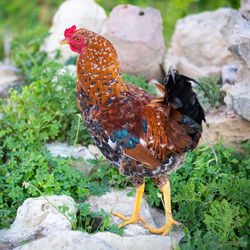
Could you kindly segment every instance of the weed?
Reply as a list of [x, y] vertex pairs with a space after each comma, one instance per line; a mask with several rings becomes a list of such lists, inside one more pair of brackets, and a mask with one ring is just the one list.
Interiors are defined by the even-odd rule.
[[224, 104], [223, 97], [220, 91], [221, 85], [217, 84], [218, 80], [219, 80], [219, 76], [216, 76], [212, 77], [201, 77], [199, 78], [199, 82], [201, 85], [206, 91], [206, 93], [199, 85], [195, 85], [194, 88], [195, 90], [198, 94], [199, 100], [205, 110], [208, 110], [214, 108], [218, 108], [219, 106]]

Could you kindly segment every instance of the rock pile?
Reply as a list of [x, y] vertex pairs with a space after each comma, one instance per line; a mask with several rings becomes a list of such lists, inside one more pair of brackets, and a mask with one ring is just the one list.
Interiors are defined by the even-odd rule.
[[[38, 250], [45, 250], [64, 249], [68, 250], [75, 249], [98, 249], [109, 250], [113, 249], [124, 250], [129, 249], [133, 250], [142, 249], [155, 249], [164, 250], [171, 249], [171, 241], [170, 236], [149, 235], [148, 230], [144, 229], [142, 225], [129, 225], [126, 230], [123, 237], [107, 232], [102, 232], [92, 235], [78, 231], [72, 231], [70, 222], [50, 204], [51, 203], [57, 207], [64, 206], [69, 208], [68, 214], [76, 214], [77, 210], [76, 204], [72, 198], [64, 195], [60, 196], [53, 195], [45, 197], [51, 202], [49, 203], [42, 197], [36, 198], [30, 198], [24, 201], [23, 205], [19, 207], [16, 219], [9, 229], [0, 230], [0, 249], [8, 250], [13, 249], [24, 250], [29, 249]], [[88, 202], [91, 204], [91, 210], [97, 212], [103, 207], [109, 214], [112, 209], [119, 209], [123, 208], [124, 212], [130, 213], [132, 200], [134, 203], [134, 198], [126, 196], [130, 189], [122, 191], [113, 191], [101, 197], [91, 197]], [[150, 208], [143, 198], [142, 207], [142, 213], [151, 225], [161, 225], [165, 220], [164, 215], [155, 209]], [[174, 244], [178, 244], [184, 234], [182, 230], [172, 231], [172, 236]], [[122, 221], [116, 221], [113, 217], [111, 223], [119, 224]], [[153, 221], [156, 216], [157, 220]]]
[[235, 85], [230, 88], [227, 92], [227, 95], [225, 99], [226, 104], [234, 111], [249, 121], [250, 121], [250, 20], [245, 20], [245, 22], [241, 24], [235, 25], [233, 31], [233, 38], [229, 47], [229, 49], [234, 56], [238, 61], [240, 67], [237, 73]]

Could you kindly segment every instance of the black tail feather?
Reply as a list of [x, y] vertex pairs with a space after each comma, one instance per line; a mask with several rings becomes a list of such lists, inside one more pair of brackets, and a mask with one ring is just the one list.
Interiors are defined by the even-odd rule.
[[202, 130], [201, 124], [204, 119], [205, 122], [205, 114], [203, 109], [199, 102], [197, 97], [192, 88], [192, 81], [194, 82], [196, 81], [183, 75], [176, 73], [174, 69], [170, 66], [168, 74], [164, 80], [166, 93], [165, 96], [165, 101], [170, 104], [175, 108], [183, 115], [182, 122], [185, 126], [185, 128], [189, 135], [194, 139], [195, 135], [198, 131], [201, 132]]

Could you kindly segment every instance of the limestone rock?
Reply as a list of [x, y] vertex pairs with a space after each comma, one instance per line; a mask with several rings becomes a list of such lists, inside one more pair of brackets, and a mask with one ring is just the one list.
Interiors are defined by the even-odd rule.
[[204, 124], [203, 129], [204, 132], [202, 137], [200, 143], [206, 142], [205, 133], [213, 145], [219, 141], [219, 140], [223, 140], [226, 146], [235, 146], [240, 151], [240, 143], [245, 140], [250, 139], [250, 122], [246, 120], [237, 114], [227, 109], [219, 109], [217, 110], [212, 110], [206, 115], [206, 119], [208, 127], [207, 128]]
[[[72, 151], [73, 147], [74, 146], [69, 146], [65, 143], [61, 143], [53, 142], [55, 143], [45, 144], [44, 147], [51, 152], [52, 156], [56, 157], [58, 156], [65, 157], [69, 157]], [[79, 158], [81, 157], [85, 159], [95, 159], [95, 158], [89, 151], [86, 147], [82, 146], [75, 146], [72, 155], [74, 158]]]
[[51, 35], [47, 38], [41, 47], [41, 50], [48, 52], [49, 56], [52, 57], [55, 55], [55, 50], [59, 49], [61, 51], [62, 59], [65, 63], [70, 57], [76, 57], [78, 54], [70, 50], [69, 46], [60, 46], [60, 42], [64, 37], [64, 30], [74, 25], [78, 28], [86, 28], [99, 33], [106, 18], [106, 14], [103, 8], [97, 4], [94, 0], [69, 0], [62, 3], [62, 4], [56, 13], [53, 19], [53, 24], [50, 30]]
[[241, 0], [241, 2], [240, 13], [248, 20], [250, 20], [250, 1], [248, 0]]
[[19, 71], [18, 69], [10, 65], [6, 64], [4, 64], [0, 62], [0, 98], [3, 98], [8, 97], [8, 89], [12, 87], [16, 86], [23, 83], [23, 76], [22, 78], [19, 74], [18, 76]]
[[173, 247], [171, 244], [170, 236], [152, 235], [143, 235], [127, 237], [122, 237], [118, 235], [107, 232], [102, 233], [98, 233], [94, 236], [105, 241], [117, 249], [122, 250], [150, 250], [154, 249], [161, 250], [168, 250], [175, 249], [174, 246], [178, 246], [179, 241], [183, 238], [184, 234], [181, 230], [181, 232], [175, 232], [173, 235]]
[[117, 51], [121, 66], [122, 72], [137, 75], [144, 75], [147, 80], [154, 79], [161, 80], [162, 74], [160, 65], [163, 61], [163, 56], [165, 48], [162, 32], [162, 19], [159, 11], [153, 8], [143, 9], [139, 7], [130, 5], [119, 5], [112, 10], [109, 17], [105, 23], [102, 31], [102, 35], [111, 41]]
[[250, 69], [244, 66], [242, 66], [239, 71], [237, 75], [237, 83], [233, 86], [227, 91], [227, 94], [224, 100], [228, 107], [249, 121], [250, 121]]
[[103, 250], [115, 250], [118, 248], [113, 247], [105, 241], [99, 238], [94, 235], [93, 236], [83, 232], [79, 231], [56, 231], [45, 237], [19, 247], [13, 248], [16, 250], [72, 250], [83, 250], [88, 249]]
[[230, 44], [229, 49], [231, 52], [236, 58], [240, 63], [250, 68], [250, 21], [246, 21], [243, 23], [235, 26], [233, 30], [233, 34], [231, 40], [230, 39], [231, 46]]
[[[114, 190], [100, 197], [94, 196], [89, 197], [88, 202], [91, 205], [90, 210], [94, 212], [98, 212], [102, 208], [108, 213], [112, 212], [110, 211], [118, 212], [128, 217], [130, 217], [133, 211], [135, 198], [135, 192], [132, 197], [127, 195], [133, 188], [128, 188], [125, 190]], [[148, 204], [144, 198], [142, 200], [140, 213], [143, 219], [145, 219], [148, 224], [153, 227], [160, 227], [164, 225], [165, 220], [165, 216], [163, 212], [153, 208], [150, 208]], [[151, 233], [145, 228], [143, 223], [139, 222], [138, 224], [131, 224], [125, 227], [123, 236], [145, 235], [149, 235]], [[111, 224], [119, 225], [123, 221], [117, 217], [112, 215], [110, 221]], [[157, 217], [156, 221], [153, 219]], [[175, 234], [175, 232], [172, 233]]]
[[227, 49], [232, 39], [232, 32], [236, 24], [239, 25], [245, 23], [246, 21], [240, 14], [238, 11], [228, 8], [222, 8], [212, 12], [208, 11], [198, 14], [190, 15], [182, 19], [179, 19], [177, 23], [170, 47], [164, 61], [164, 69], [167, 73], [169, 65], [175, 64], [177, 69], [180, 73], [196, 79], [201, 76], [211, 76], [220, 73], [222, 65], [238, 65], [238, 62]]
[[[143, 235], [127, 237], [122, 237], [118, 235], [107, 232], [101, 232], [94, 235], [90, 235], [86, 233], [78, 231], [68, 231], [60, 231], [54, 232], [48, 236], [34, 241], [18, 247], [14, 248], [16, 250], [55, 250], [73, 250], [91, 249], [100, 250], [139, 250], [137, 249], [146, 250], [156, 249], [163, 250], [170, 250], [175, 248], [171, 245], [171, 241], [169, 236], [150, 235]], [[182, 237], [183, 237], [184, 233], [181, 233], [173, 237], [173, 245], [177, 246]]]
[[221, 78], [222, 78], [222, 82], [223, 86], [225, 84], [235, 84], [236, 80], [236, 78], [237, 72], [239, 67], [235, 65], [226, 65], [222, 67]]
[[[60, 213], [45, 200], [44, 197], [39, 197], [37, 198], [32, 198], [26, 199], [22, 205], [18, 208], [17, 213], [15, 220], [9, 229], [4, 229], [0, 231], [0, 246], [3, 245], [10, 247], [17, 246], [22, 242], [28, 241], [48, 235], [55, 231], [60, 230], [70, 230], [71, 226], [70, 222]], [[72, 198], [68, 196], [64, 195], [60, 196], [55, 195], [51, 196], [45, 196], [51, 203], [57, 207], [61, 206], [65, 206], [69, 208], [68, 213], [73, 214], [77, 212], [76, 204]]]
[[90, 144], [89, 146], [88, 144], [88, 149], [90, 153], [96, 157], [96, 159], [98, 159], [102, 156], [103, 156], [101, 152], [97, 146], [95, 145]]
[[235, 86], [233, 86], [227, 90], [227, 94], [224, 100], [230, 109], [239, 114], [246, 119], [250, 121], [250, 52], [249, 54], [250, 48], [250, 21], [245, 21], [245, 22], [234, 26], [234, 27], [230, 41], [229, 49], [241, 65], [237, 73]]

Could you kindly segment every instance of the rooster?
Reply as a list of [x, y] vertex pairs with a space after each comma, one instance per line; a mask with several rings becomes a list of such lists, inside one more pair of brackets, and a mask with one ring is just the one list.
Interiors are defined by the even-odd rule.
[[202, 129], [201, 122], [205, 119], [204, 112], [192, 88], [191, 84], [194, 80], [179, 74], [170, 68], [163, 85], [156, 83], [156, 87], [163, 93], [163, 98], [156, 98], [137, 86], [123, 81], [117, 54], [112, 44], [105, 38], [91, 31], [81, 28], [77, 30], [75, 25], [64, 31], [65, 38], [60, 44], [69, 44], [71, 50], [79, 53], [77, 61], [77, 85], [76, 89], [77, 103], [87, 129], [90, 135], [104, 156], [114, 164], [124, 176], [128, 178], [136, 189], [136, 195], [133, 213], [130, 218], [116, 212], [112, 213], [124, 221], [119, 228], [132, 223], [135, 224], [139, 221], [146, 223], [140, 215], [140, 207], [145, 185], [144, 177], [150, 177], [163, 193], [164, 205], [166, 213], [166, 223], [162, 228], [156, 229], [145, 225], [152, 233], [166, 235], [174, 224], [180, 224], [173, 219], [171, 210], [169, 173], [181, 167], [187, 151], [194, 149], [197, 145], [201, 136]]

